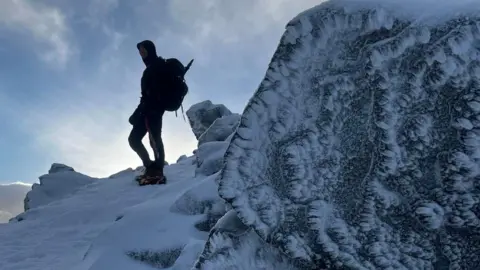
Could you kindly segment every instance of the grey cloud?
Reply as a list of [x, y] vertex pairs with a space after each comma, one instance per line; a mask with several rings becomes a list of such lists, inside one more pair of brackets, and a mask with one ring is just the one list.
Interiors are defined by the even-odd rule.
[[62, 66], [68, 61], [74, 50], [67, 37], [69, 31], [64, 14], [58, 9], [47, 5], [43, 5], [36, 1], [34, 2], [23, 0], [5, 0], [0, 3], [0, 25], [19, 33], [30, 35], [41, 44], [47, 47], [38, 52], [40, 58], [49, 63], [53, 63], [57, 66]]

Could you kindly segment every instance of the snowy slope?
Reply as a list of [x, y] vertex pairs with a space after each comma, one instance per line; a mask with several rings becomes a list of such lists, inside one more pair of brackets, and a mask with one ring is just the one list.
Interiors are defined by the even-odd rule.
[[209, 239], [210, 245], [222, 248], [206, 248], [200, 264], [219, 267], [249, 253], [249, 262], [265, 263], [258, 252], [271, 245], [285, 251], [293, 266], [302, 269], [314, 269], [325, 264], [331, 269], [480, 269], [480, 6], [477, 1], [365, 1], [339, 0], [324, 3], [299, 15], [289, 23], [263, 81], [243, 112], [240, 124], [229, 145], [219, 180], [219, 195], [232, 205], [242, 222], [255, 230], [259, 237], [268, 243], [246, 250], [242, 244], [252, 240], [251, 236], [222, 234]]
[[[179, 246], [202, 236], [191, 228], [183, 228], [181, 224], [190, 225], [201, 217], [169, 213], [171, 204], [181, 192], [187, 190], [198, 180], [193, 177], [195, 167], [189, 158], [183, 163], [167, 167], [166, 174], [172, 179], [166, 187], [138, 187], [133, 181], [134, 173], [117, 178], [94, 182], [77, 191], [74, 196], [70, 196], [30, 210], [16, 218], [22, 221], [0, 227], [0, 270], [29, 269], [69, 269], [83, 261], [80, 269], [87, 269], [91, 265], [103, 264], [104, 268], [100, 266], [91, 269], [123, 269], [113, 265], [120, 263], [127, 268], [140, 264], [130, 259], [121, 253], [145, 248], [160, 249]], [[110, 265], [105, 265], [104, 259], [106, 255]]]
[[[209, 231], [226, 211], [226, 205], [218, 195], [218, 187], [215, 181], [228, 142], [218, 141], [224, 143], [209, 145], [210, 152], [199, 151], [199, 155], [184, 157], [176, 164], [166, 166], [165, 171], [168, 181], [167, 185], [146, 186], [140, 187], [133, 179], [143, 168], [125, 170], [103, 179], [94, 179], [77, 172], [65, 165], [54, 164], [48, 174], [41, 176], [41, 185], [37, 185], [28, 193], [26, 203], [30, 205], [28, 211], [19, 215], [8, 224], [0, 224], [0, 270], [50, 270], [161, 269], [189, 269], [193, 266], [207, 239]], [[199, 116], [189, 120], [195, 125], [206, 120]], [[214, 143], [215, 136], [206, 134], [212, 141], [204, 144]], [[215, 129], [209, 129], [213, 134], [217, 134]], [[208, 117], [213, 123], [216, 118]], [[201, 173], [208, 170], [208, 175]]]

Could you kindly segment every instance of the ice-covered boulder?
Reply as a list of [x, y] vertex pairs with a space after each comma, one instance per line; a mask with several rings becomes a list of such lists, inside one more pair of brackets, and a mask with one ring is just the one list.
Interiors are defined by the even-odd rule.
[[203, 215], [203, 218], [194, 225], [200, 231], [208, 232], [226, 212], [226, 206], [224, 200], [218, 196], [218, 187], [215, 180], [218, 174], [218, 173], [207, 177], [192, 187], [178, 198], [171, 207], [170, 211], [186, 215]]
[[187, 159], [188, 157], [185, 155], [180, 156], [177, 160], [176, 163], [179, 163]]
[[[270, 64], [265, 78], [243, 112], [242, 119], [225, 154], [225, 163], [219, 177], [219, 195], [232, 205], [241, 221], [254, 230], [266, 246], [280, 249], [304, 269], [314, 269], [325, 262], [328, 269], [478, 269], [480, 265], [480, 48], [480, 5], [473, 4], [464, 9], [458, 6], [465, 1], [434, 2], [366, 1], [337, 0], [326, 2], [301, 14], [290, 21]], [[203, 263], [220, 266], [222, 262], [247, 261], [257, 255], [255, 251], [246, 249], [233, 240], [220, 241], [212, 236], [207, 245], [223, 251]]]
[[[302, 266], [298, 265], [274, 246], [266, 245], [260, 237], [251, 229], [243, 224], [243, 223], [237, 216], [235, 210], [230, 210], [221, 218], [210, 231], [209, 240], [206, 244], [202, 252], [197, 258], [194, 267], [196, 269], [222, 270], [223, 269], [266, 269], [289, 270], [303, 270]], [[317, 269], [322, 269], [319, 264]]]
[[216, 212], [222, 215], [225, 213], [225, 206], [224, 202], [218, 195], [218, 187], [215, 181], [215, 179], [218, 174], [214, 174], [210, 176], [197, 183], [193, 186], [187, 191], [178, 198], [171, 207], [171, 211], [179, 213], [186, 215], [191, 215], [206, 214], [211, 211]]
[[193, 105], [187, 110], [186, 114], [189, 120], [190, 125], [194, 134], [197, 139], [211, 126], [216, 119], [225, 116], [233, 114], [229, 109], [222, 104], [214, 104], [209, 100], [207, 100]]
[[24, 202], [24, 207], [25, 211], [37, 207], [53, 202], [71, 194], [80, 188], [97, 180], [97, 178], [93, 178], [75, 171], [71, 167], [65, 166], [59, 166], [55, 163], [49, 171], [49, 174], [43, 175], [39, 177], [39, 183], [34, 183], [31, 190], [27, 193]]
[[239, 114], [234, 113], [234, 114], [227, 115], [216, 119], [212, 124], [198, 139], [198, 145], [208, 142], [215, 141], [224, 141], [234, 132], [238, 125], [241, 117]]
[[224, 155], [229, 144], [229, 140], [224, 141], [214, 141], [205, 143], [200, 145], [195, 155], [196, 157], [196, 163], [197, 167], [196, 174], [202, 174], [208, 176], [213, 174], [217, 172], [222, 168], [223, 164]]
[[57, 163], [53, 163], [51, 166], [51, 167], [48, 172], [49, 174], [58, 173], [56, 172], [71, 171], [76, 171], [71, 167], [63, 164]]

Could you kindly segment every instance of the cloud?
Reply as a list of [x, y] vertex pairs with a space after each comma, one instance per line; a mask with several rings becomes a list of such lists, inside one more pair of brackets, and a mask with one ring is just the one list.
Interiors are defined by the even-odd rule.
[[276, 33], [282, 32], [286, 23], [300, 12], [324, 1], [322, 0], [252, 0], [236, 1], [210, 0], [187, 1], [179, 0], [171, 0], [169, 8], [172, 16], [175, 20], [191, 30], [185, 41], [190, 43], [195, 46], [210, 42], [221, 42], [225, 44], [249, 42], [254, 38], [260, 35], [273, 32]]
[[23, 212], [24, 206], [23, 202], [26, 195], [29, 190], [31, 190], [31, 184], [27, 184], [19, 182], [8, 184], [0, 184], [0, 223], [8, 222], [9, 219]]
[[88, 5], [88, 17], [92, 26], [102, 25], [113, 10], [114, 11], [119, 5], [119, 1], [117, 0], [91, 0]]
[[73, 46], [68, 40], [67, 37], [69, 31], [66, 22], [65, 16], [59, 9], [40, 4], [36, 1], [18, 0], [5, 0], [0, 3], [0, 24], [11, 30], [16, 30], [32, 36], [38, 41], [46, 47], [43, 51], [38, 51], [40, 58], [46, 62], [61, 66], [64, 66], [74, 51]]

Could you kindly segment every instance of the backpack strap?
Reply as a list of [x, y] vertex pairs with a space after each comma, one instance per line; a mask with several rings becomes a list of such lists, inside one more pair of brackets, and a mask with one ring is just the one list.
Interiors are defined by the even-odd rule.
[[181, 109], [183, 118], [186, 123], [186, 121], [184, 111], [183, 104], [181, 104]]
[[[186, 120], [184, 112], [183, 104], [181, 104], [181, 110], [184, 122], [185, 121], [186, 123]], [[175, 111], [175, 114], [177, 118], [178, 116], [177, 111]]]

